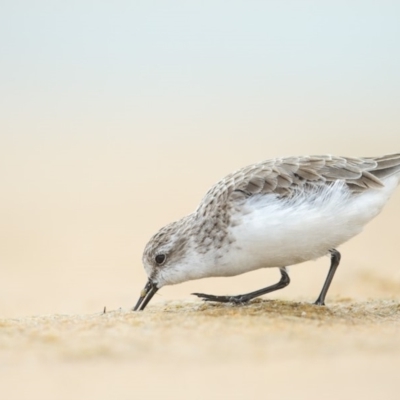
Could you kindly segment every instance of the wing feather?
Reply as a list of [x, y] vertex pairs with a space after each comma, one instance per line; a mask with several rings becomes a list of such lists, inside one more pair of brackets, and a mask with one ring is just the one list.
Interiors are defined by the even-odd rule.
[[354, 195], [370, 189], [378, 189], [384, 186], [382, 180], [393, 175], [399, 175], [400, 181], [400, 154], [385, 155], [387, 156], [364, 158], [338, 157], [326, 155], [280, 158], [269, 160], [243, 168], [229, 175], [211, 188], [206, 195], [199, 207], [205, 210], [218, 198], [223, 203], [230, 201], [236, 202], [257, 194], [267, 194], [276, 195], [284, 198], [292, 196], [300, 190], [307, 192], [314, 191], [317, 186], [328, 185], [338, 181], [343, 181]]
[[292, 157], [269, 160], [241, 170], [236, 173], [240, 179], [236, 179], [235, 189], [242, 190], [249, 196], [260, 193], [267, 194], [276, 194], [282, 196], [289, 196], [301, 187], [315, 186], [317, 184], [328, 184], [339, 180], [344, 182], [352, 192], [358, 193], [368, 189], [380, 189], [383, 185], [381, 179], [400, 171], [400, 154], [372, 158], [335, 157], [330, 155], [299, 157]]

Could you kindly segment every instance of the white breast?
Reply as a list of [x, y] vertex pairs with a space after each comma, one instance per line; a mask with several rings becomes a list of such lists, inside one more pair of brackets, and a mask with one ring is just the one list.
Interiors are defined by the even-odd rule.
[[309, 260], [318, 258], [328, 253], [330, 249], [337, 247], [359, 233], [367, 223], [379, 213], [398, 184], [398, 179], [395, 175], [384, 180], [385, 186], [379, 190], [367, 190], [360, 194], [356, 195], [350, 193], [343, 183], [339, 182], [327, 187], [313, 198], [299, 196], [295, 201], [287, 202], [268, 196], [255, 196], [250, 198], [240, 212], [231, 219], [238, 224], [230, 229], [234, 242], [227, 248], [209, 273], [215, 276], [231, 276], [261, 268], [288, 266]]

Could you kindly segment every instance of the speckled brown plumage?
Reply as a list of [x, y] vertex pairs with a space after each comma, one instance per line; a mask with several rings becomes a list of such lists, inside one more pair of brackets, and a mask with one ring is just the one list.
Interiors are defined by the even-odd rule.
[[283, 199], [289, 199], [301, 190], [304, 195], [321, 185], [325, 185], [340, 180], [345, 182], [349, 190], [355, 195], [368, 189], [377, 189], [384, 186], [380, 179], [400, 171], [400, 153], [381, 157], [365, 158], [336, 157], [328, 155], [279, 158], [265, 161], [245, 167], [227, 176], [212, 187], [202, 200], [195, 214], [198, 221], [197, 228], [197, 241], [203, 252], [207, 251], [207, 241], [221, 247], [225, 242], [230, 241], [227, 228], [230, 223], [232, 212], [245, 199], [255, 195], [275, 195]]
[[280, 158], [253, 164], [230, 174], [216, 184], [207, 192], [195, 212], [162, 228], [147, 244], [143, 256], [143, 263], [149, 279], [134, 309], [143, 310], [157, 290], [163, 286], [211, 276], [232, 276], [263, 268], [280, 268], [281, 280], [276, 284], [248, 294], [235, 296], [216, 296], [197, 293], [203, 299], [213, 301], [245, 301], [284, 287], [290, 282], [286, 267], [331, 254], [331, 266], [323, 288], [315, 304], [324, 304], [326, 294], [340, 260], [340, 254], [336, 248], [361, 232], [364, 226], [380, 212], [400, 182], [400, 153], [381, 157], [360, 158], [336, 157], [330, 155]]
[[[249, 198], [257, 196], [274, 196], [284, 201], [289, 201], [297, 195], [308, 197], [316, 193], [318, 189], [339, 181], [343, 182], [347, 187], [350, 193], [355, 196], [369, 189], [380, 189], [383, 185], [381, 179], [400, 172], [400, 154], [393, 154], [380, 157], [362, 158], [338, 157], [327, 155], [279, 158], [268, 160], [245, 167], [228, 175], [211, 187], [201, 201], [195, 212], [162, 228], [150, 241], [146, 247], [143, 257], [147, 264], [153, 265], [155, 273], [164, 266], [154, 265], [154, 256], [161, 252], [168, 252], [168, 259], [170, 263], [181, 258], [188, 249], [187, 242], [190, 236], [198, 254], [206, 254], [212, 247], [215, 251], [215, 258], [219, 257], [219, 249], [234, 242], [234, 238], [230, 234], [230, 228], [236, 224], [239, 217], [244, 217], [247, 209], [243, 206]], [[173, 250], [164, 248], [172, 243], [173, 241]]]

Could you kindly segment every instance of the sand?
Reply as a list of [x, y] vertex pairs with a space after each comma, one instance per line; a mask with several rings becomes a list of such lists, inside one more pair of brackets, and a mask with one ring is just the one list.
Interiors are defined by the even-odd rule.
[[346, 156], [375, 156], [400, 152], [399, 2], [227, 2], [158, 2], [150, 1], [100, 2], [36, 2], [2, 1], [1, 10], [2, 22], [0, 148], [0, 400], [159, 400], [178, 399], [400, 400], [400, 279], [399, 256], [400, 187], [379, 216], [361, 234], [341, 247], [342, 259], [323, 309], [309, 305], [316, 299], [329, 268], [329, 257], [290, 268], [291, 285], [244, 307], [205, 304], [189, 295], [194, 292], [228, 295], [249, 292], [276, 283], [280, 271], [257, 271], [234, 278], [198, 280], [160, 290], [143, 314], [130, 311], [147, 279], [141, 262], [144, 245], [159, 228], [193, 211], [212, 184], [238, 168], [270, 158], [314, 154], [330, 154]]
[[[205, 303], [189, 295], [194, 292], [217, 294], [238, 294], [258, 289], [276, 282], [279, 278], [278, 270], [262, 270], [232, 278], [205, 279], [164, 288], [158, 292], [144, 312], [130, 312], [147, 280], [140, 261], [143, 248], [149, 236], [161, 226], [185, 213], [174, 197], [163, 199], [163, 207], [139, 207], [136, 201], [128, 200], [125, 208], [98, 205], [95, 213], [92, 206], [76, 211], [74, 218], [54, 219], [54, 225], [45, 225], [58, 211], [33, 214], [37, 219], [28, 224], [23, 213], [20, 218], [20, 231], [14, 232], [10, 220], [8, 232], [4, 233], [0, 287], [0, 400], [36, 400], [225, 399], [372, 399], [398, 400], [400, 396], [400, 271], [398, 263], [398, 232], [400, 209], [399, 189], [381, 215], [369, 224], [363, 233], [341, 247], [342, 260], [328, 294], [326, 307], [311, 306], [321, 289], [329, 267], [329, 257], [290, 268], [291, 285], [243, 307]], [[185, 202], [188, 209], [207, 185], [203, 182], [202, 186], [185, 189], [194, 198]], [[155, 199], [159, 189], [151, 178], [148, 185], [155, 192], [149, 199]]]
[[398, 378], [400, 365], [400, 302], [395, 300], [374, 300], [358, 302], [348, 298], [331, 299], [330, 307], [318, 307], [305, 302], [277, 300], [256, 300], [245, 306], [204, 303], [197, 301], [169, 301], [152, 303], [143, 313], [123, 309], [87, 315], [54, 315], [0, 320], [1, 389], [7, 399], [134, 399], [138, 398], [193, 399], [247, 398], [302, 399], [327, 398], [399, 399], [400, 386]]

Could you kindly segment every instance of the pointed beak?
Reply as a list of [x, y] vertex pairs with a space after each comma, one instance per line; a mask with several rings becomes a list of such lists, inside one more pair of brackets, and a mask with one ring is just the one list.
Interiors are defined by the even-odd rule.
[[137, 303], [133, 309], [133, 311], [140, 311], [144, 310], [144, 309], [150, 301], [151, 299], [158, 290], [157, 286], [149, 279], [144, 288], [141, 292], [139, 299]]

